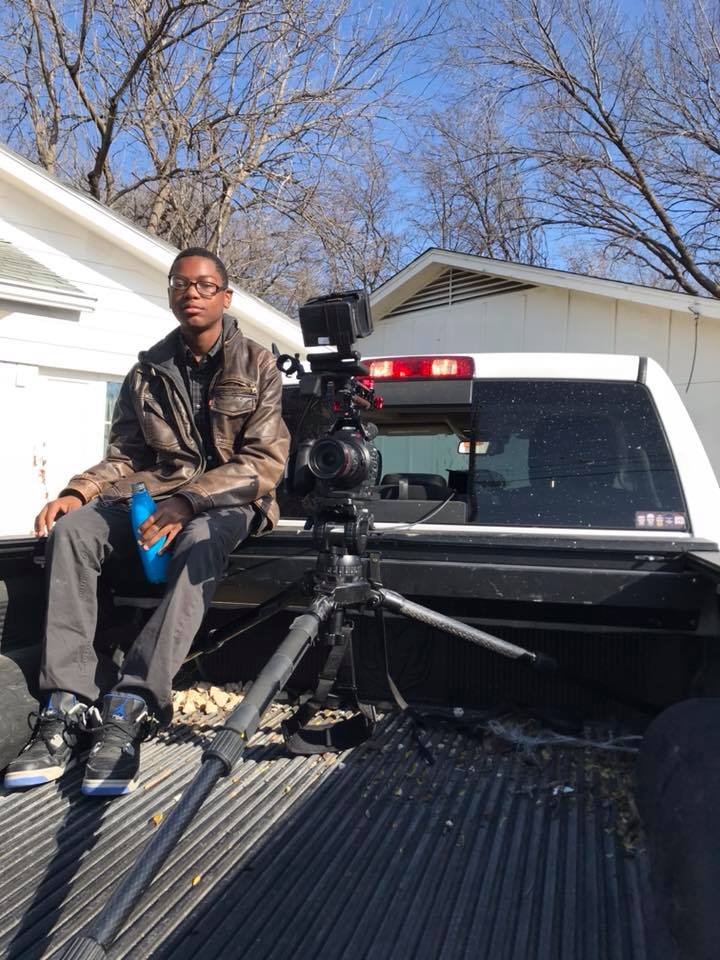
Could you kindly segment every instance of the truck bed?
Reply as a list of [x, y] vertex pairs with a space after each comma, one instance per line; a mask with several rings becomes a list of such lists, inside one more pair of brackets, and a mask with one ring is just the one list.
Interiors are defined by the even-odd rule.
[[[461, 723], [436, 718], [428, 732], [435, 763], [427, 766], [415, 746], [408, 720], [395, 713], [385, 716], [373, 741], [339, 756], [289, 757], [283, 753], [278, 726], [286, 707], [274, 705], [234, 775], [219, 784], [111, 950], [112, 958], [312, 958], [463, 958], [505, 960], [645, 960], [643, 924], [647, 863], [633, 817], [631, 755], [556, 746], [523, 750], [467, 712]], [[95, 915], [195, 773], [209, 730], [177, 723], [165, 736], [144, 746], [140, 786], [133, 795], [112, 800], [84, 798], [79, 791], [81, 773], [75, 770], [59, 785], [0, 795], [0, 951], [10, 960], [52, 957]], [[609, 732], [585, 731], [595, 739]]]

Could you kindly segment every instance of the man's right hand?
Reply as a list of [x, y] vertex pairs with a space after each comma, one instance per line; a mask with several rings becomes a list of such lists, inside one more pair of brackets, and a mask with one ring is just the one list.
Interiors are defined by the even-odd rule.
[[66, 495], [53, 500], [46, 504], [37, 516], [35, 520], [35, 536], [48, 535], [54, 523], [58, 517], [69, 513], [83, 506], [83, 501], [79, 496], [71, 495]]

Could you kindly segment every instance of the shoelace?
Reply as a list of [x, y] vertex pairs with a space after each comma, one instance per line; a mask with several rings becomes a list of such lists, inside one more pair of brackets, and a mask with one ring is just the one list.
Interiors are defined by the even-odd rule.
[[121, 747], [129, 740], [146, 740], [153, 732], [158, 723], [153, 717], [145, 716], [139, 721], [130, 721], [120, 722], [110, 719], [101, 724], [103, 743], [116, 741]]
[[98, 728], [102, 726], [102, 716], [96, 705], [91, 706], [85, 711], [80, 720], [80, 728], [85, 733], [92, 733]]
[[[40, 738], [51, 753], [57, 749], [50, 742], [56, 734], [60, 733], [66, 746], [72, 747], [73, 745], [68, 739], [68, 734], [72, 733], [74, 728], [79, 727], [78, 718], [65, 714], [58, 714], [54, 716], [47, 716], [42, 712], [31, 711], [28, 715], [28, 725], [32, 732], [32, 736], [28, 748]], [[32, 722], [34, 717], [34, 725]]]

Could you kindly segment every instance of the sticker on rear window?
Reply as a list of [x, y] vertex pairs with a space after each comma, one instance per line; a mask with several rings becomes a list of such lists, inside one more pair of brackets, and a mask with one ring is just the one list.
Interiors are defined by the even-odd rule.
[[686, 529], [686, 514], [677, 512], [644, 511], [635, 513], [635, 528], [670, 530], [682, 531]]

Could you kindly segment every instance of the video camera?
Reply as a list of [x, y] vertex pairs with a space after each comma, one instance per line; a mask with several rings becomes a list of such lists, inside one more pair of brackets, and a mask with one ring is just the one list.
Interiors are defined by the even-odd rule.
[[287, 375], [298, 376], [300, 396], [306, 398], [307, 407], [317, 402], [325, 403], [335, 416], [329, 427], [318, 435], [297, 442], [289, 457], [286, 483], [288, 491], [302, 496], [311, 494], [314, 508], [372, 499], [380, 475], [380, 455], [373, 442], [378, 430], [374, 424], [361, 419], [361, 411], [382, 407], [382, 399], [376, 396], [368, 377], [369, 371], [360, 361], [360, 354], [351, 348], [355, 340], [369, 335], [373, 329], [368, 297], [363, 291], [354, 290], [311, 299], [299, 307], [299, 318], [305, 346], [336, 346], [336, 351], [308, 355], [310, 370], [306, 371], [298, 356], [282, 355], [277, 359], [277, 367]]

